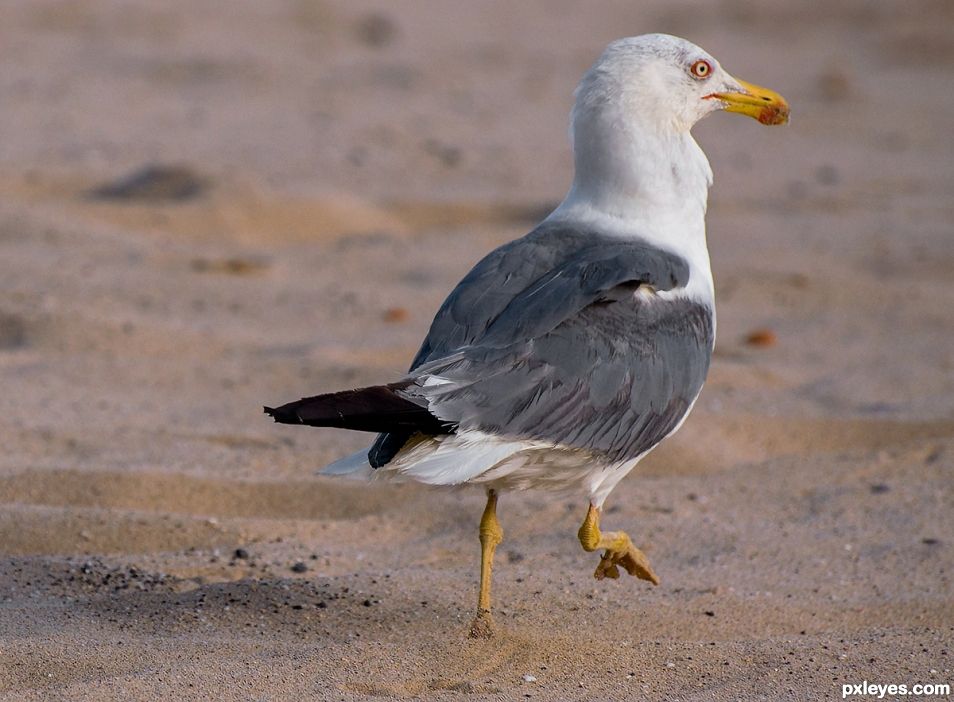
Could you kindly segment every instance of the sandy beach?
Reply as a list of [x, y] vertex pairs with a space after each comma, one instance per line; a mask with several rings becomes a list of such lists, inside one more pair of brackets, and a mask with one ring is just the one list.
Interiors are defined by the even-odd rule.
[[[954, 684], [954, 122], [954, 5], [948, 2], [798, 4], [736, 0], [721, 2], [354, 2], [315, 0], [225, 3], [11, 0], [0, 8], [0, 688], [0, 700], [836, 700], [849, 684]], [[502, 495], [498, 512], [505, 532], [493, 581], [499, 636], [487, 641], [466, 638], [477, 592], [481, 491], [356, 483], [316, 477], [317, 468], [370, 442], [365, 434], [274, 425], [261, 405], [392, 380], [404, 372], [444, 295], [487, 250], [523, 234], [563, 197], [572, 175], [567, 123], [575, 83], [611, 39], [654, 31], [678, 33], [706, 48], [737, 76], [780, 91], [793, 105], [792, 125], [770, 130], [737, 115], [715, 114], [694, 130], [716, 173], [707, 219], [718, 309], [718, 341], [708, 383], [686, 425], [614, 490], [603, 524], [627, 530], [651, 558], [663, 585], [592, 579], [597, 558], [575, 540], [587, 499], [533, 492]]]

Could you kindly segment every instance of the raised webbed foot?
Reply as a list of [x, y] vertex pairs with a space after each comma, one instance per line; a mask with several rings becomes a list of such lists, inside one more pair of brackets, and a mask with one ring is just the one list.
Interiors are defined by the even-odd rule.
[[593, 576], [599, 580], [606, 578], [619, 579], [619, 565], [630, 575], [659, 585], [660, 580], [653, 570], [646, 555], [633, 544], [629, 536], [624, 531], [602, 533], [599, 528], [600, 510], [591, 504], [585, 519], [577, 534], [585, 551], [605, 550]]

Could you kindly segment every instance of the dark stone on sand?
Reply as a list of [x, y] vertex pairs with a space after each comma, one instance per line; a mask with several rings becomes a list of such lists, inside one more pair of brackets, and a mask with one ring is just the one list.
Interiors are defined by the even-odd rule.
[[356, 36], [362, 43], [375, 48], [382, 48], [393, 43], [398, 35], [398, 28], [394, 21], [385, 14], [377, 13], [370, 13], [359, 21], [355, 29]]
[[423, 145], [423, 150], [431, 156], [437, 159], [445, 167], [452, 168], [458, 165], [462, 158], [462, 153], [459, 147], [442, 143], [434, 139], [427, 139]]
[[839, 171], [833, 165], [827, 164], [817, 167], [815, 174], [815, 179], [819, 184], [829, 186], [837, 185], [840, 179]]
[[270, 265], [268, 261], [260, 257], [235, 257], [216, 259], [197, 258], [190, 261], [190, 266], [193, 271], [201, 273], [222, 273], [234, 275], [248, 275], [261, 272], [267, 269]]
[[851, 78], [847, 72], [836, 68], [832, 68], [819, 74], [817, 81], [818, 91], [821, 97], [828, 101], [838, 101], [850, 99], [854, 91]]
[[234, 558], [237, 559], [247, 560], [249, 557], [249, 553], [246, 549], [242, 548], [237, 548], [234, 552]]
[[94, 189], [90, 193], [91, 197], [104, 200], [154, 202], [182, 202], [198, 198], [206, 192], [209, 186], [209, 181], [186, 166], [173, 166], [153, 164], [143, 167], [123, 177]]
[[27, 325], [23, 318], [17, 315], [9, 314], [0, 312], [0, 350], [9, 350], [21, 348], [27, 346]]
[[308, 570], [308, 566], [303, 562], [300, 561], [295, 563], [295, 564], [291, 566], [291, 570], [296, 573], [303, 573]]

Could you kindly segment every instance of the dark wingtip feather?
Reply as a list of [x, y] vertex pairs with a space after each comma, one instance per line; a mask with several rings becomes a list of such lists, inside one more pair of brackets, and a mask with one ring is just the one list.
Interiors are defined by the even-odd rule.
[[295, 424], [300, 424], [301, 420], [297, 413], [293, 411], [289, 411], [286, 406], [275, 408], [264, 406], [263, 409], [264, 413], [272, 417], [276, 423]]
[[429, 412], [427, 408], [401, 395], [399, 391], [406, 387], [405, 383], [354, 389], [305, 398], [275, 408], [265, 407], [264, 411], [280, 423], [341, 428], [378, 433], [397, 431], [443, 434], [452, 429], [452, 425], [440, 420]]

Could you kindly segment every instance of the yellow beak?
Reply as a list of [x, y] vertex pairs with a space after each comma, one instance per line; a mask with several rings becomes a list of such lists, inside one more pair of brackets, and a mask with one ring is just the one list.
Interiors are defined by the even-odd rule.
[[790, 109], [786, 100], [779, 94], [771, 90], [736, 79], [743, 88], [743, 92], [735, 92], [715, 93], [705, 96], [706, 99], [716, 99], [724, 103], [724, 109], [729, 112], [735, 112], [747, 115], [756, 119], [761, 123], [767, 125], [779, 125], [787, 123], [789, 119]]

